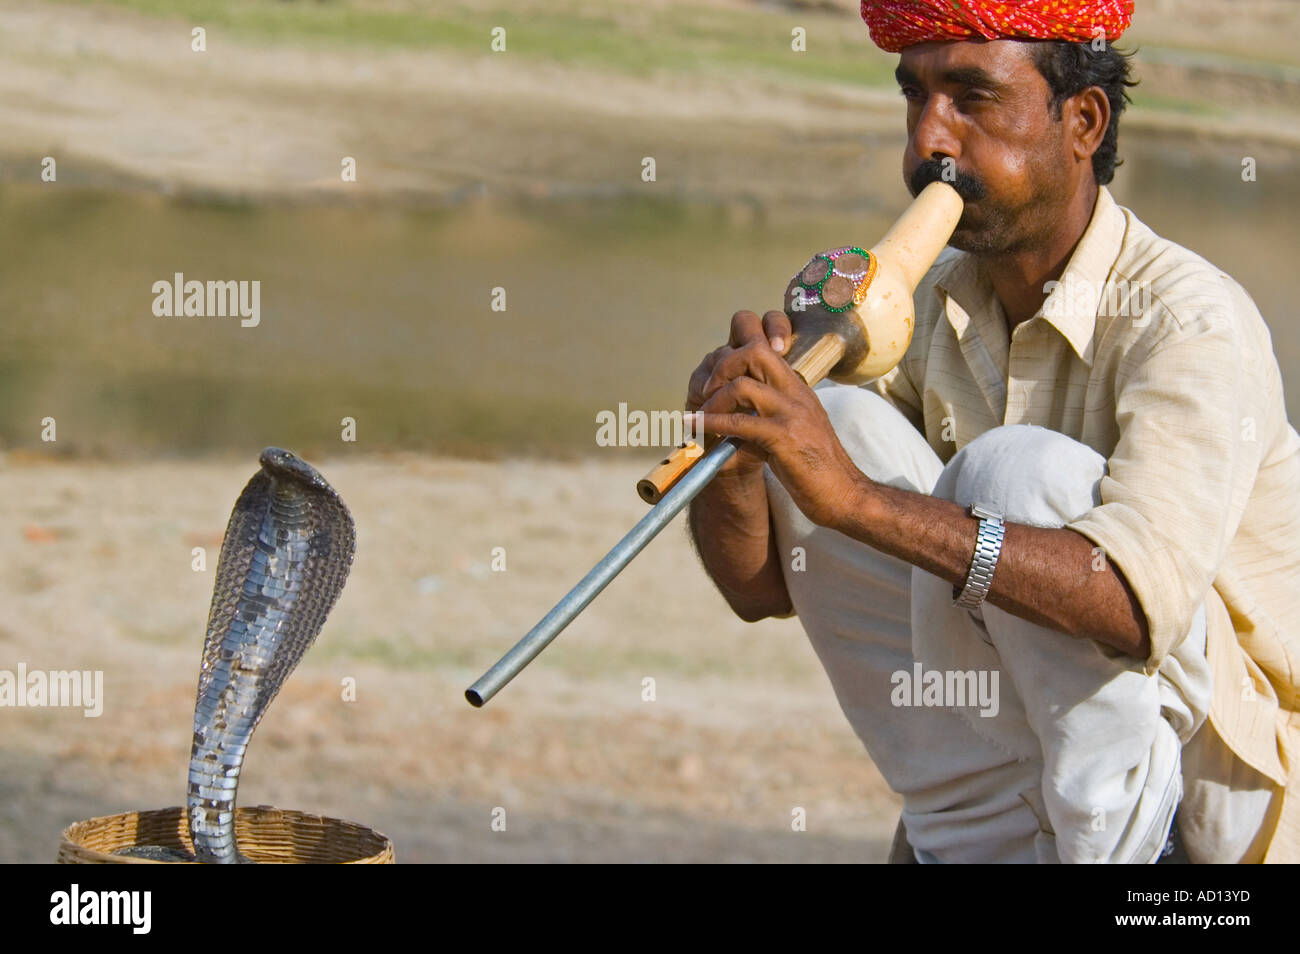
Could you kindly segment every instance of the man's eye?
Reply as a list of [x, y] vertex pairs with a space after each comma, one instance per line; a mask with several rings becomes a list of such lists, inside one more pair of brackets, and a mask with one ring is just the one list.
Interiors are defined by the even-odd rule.
[[900, 88], [900, 94], [906, 99], [910, 100], [920, 98], [922, 94], [917, 88], [908, 86]]
[[991, 102], [995, 99], [988, 91], [976, 89], [972, 89], [965, 92], [962, 97], [962, 101], [968, 103], [982, 103]]

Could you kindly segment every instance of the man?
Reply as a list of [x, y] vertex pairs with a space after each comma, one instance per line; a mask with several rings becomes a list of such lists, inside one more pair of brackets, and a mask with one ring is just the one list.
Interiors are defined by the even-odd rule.
[[892, 788], [903, 795], [906, 839], [918, 861], [1151, 862], [1159, 859], [1174, 821], [1192, 862], [1300, 861], [1300, 630], [1291, 601], [1300, 589], [1300, 439], [1285, 418], [1281, 381], [1266, 327], [1246, 292], [1213, 265], [1156, 235], [1109, 195], [1128, 61], [1109, 45], [1130, 23], [1131, 2], [884, 0], [861, 4], [875, 43], [900, 55], [897, 76], [908, 107], [904, 177], [914, 195], [932, 179], [950, 178], [967, 203], [951, 242], [915, 293], [916, 333], [902, 364], [869, 387], [806, 386], [780, 357], [792, 333], [784, 312], [735, 314], [729, 344], [706, 357], [691, 379], [687, 404], [704, 432], [742, 437], [746, 446], [692, 505], [689, 525], [708, 573], [741, 618], [798, 615], [827, 671], [843, 709]]

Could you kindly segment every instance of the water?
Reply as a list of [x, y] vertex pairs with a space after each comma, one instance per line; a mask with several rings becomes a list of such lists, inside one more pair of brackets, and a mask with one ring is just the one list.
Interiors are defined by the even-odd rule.
[[[417, 448], [476, 455], [594, 453], [598, 410], [680, 408], [690, 370], [723, 339], [733, 310], [777, 308], [786, 280], [814, 251], [837, 244], [873, 242], [907, 201], [899, 182], [881, 183], [876, 212], [790, 211], [626, 199], [513, 202], [481, 199], [450, 208], [221, 204], [136, 192], [11, 183], [0, 186], [0, 262], [0, 440], [3, 446], [122, 457], [238, 450], [279, 443], [309, 453], [338, 448], [344, 418], [354, 418], [357, 443], [362, 449]], [[1300, 201], [1294, 160], [1259, 155], [1256, 183], [1242, 182], [1239, 152], [1130, 136], [1113, 192], [1158, 232], [1203, 254], [1244, 283], [1270, 324], [1292, 408], [1300, 399], [1300, 331], [1292, 306], [1297, 290], [1295, 223]], [[261, 281], [260, 325], [242, 328], [238, 318], [164, 318], [153, 315], [153, 284], [177, 272], [189, 279]], [[57, 444], [41, 443], [41, 420], [56, 419]], [[492, 310], [495, 288], [505, 291], [505, 311]]]

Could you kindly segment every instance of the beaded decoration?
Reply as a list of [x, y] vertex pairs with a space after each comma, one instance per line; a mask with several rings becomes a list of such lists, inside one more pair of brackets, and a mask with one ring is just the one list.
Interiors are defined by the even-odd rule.
[[797, 276], [802, 306], [819, 305], [829, 311], [839, 313], [862, 303], [876, 274], [878, 263], [874, 256], [857, 246], [833, 249], [815, 256]]

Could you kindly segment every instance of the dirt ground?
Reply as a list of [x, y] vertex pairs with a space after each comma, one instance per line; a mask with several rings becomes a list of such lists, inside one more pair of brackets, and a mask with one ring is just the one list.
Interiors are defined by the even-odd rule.
[[[293, 197], [378, 198], [447, 202], [488, 191], [497, 194], [604, 196], [640, 190], [640, 159], [653, 155], [662, 171], [660, 189], [681, 198], [740, 203], [835, 204], [840, 184], [862, 178], [897, 180], [897, 161], [864, 163], [862, 139], [902, 143], [902, 116], [897, 91], [848, 83], [790, 83], [722, 72], [622, 75], [510, 56], [475, 56], [453, 52], [259, 42], [216, 33], [202, 56], [190, 51], [188, 22], [145, 17], [117, 6], [0, 1], [0, 152], [13, 160], [0, 164], [0, 177], [36, 177], [41, 156], [55, 156], [61, 182], [135, 182], [165, 191], [280, 200]], [[1181, 97], [1206, 106], [1137, 110], [1126, 115], [1124, 128], [1294, 145], [1300, 141], [1300, 113], [1294, 107], [1300, 70], [1242, 60], [1246, 55], [1285, 56], [1299, 16], [1291, 3], [1253, 0], [1249, 16], [1228, 15], [1219, 0], [1145, 6], [1132, 32], [1139, 49], [1144, 92], [1156, 103]], [[357, 159], [357, 182], [342, 183], [339, 164], [345, 155]], [[1185, 46], [1223, 49], [1235, 58], [1189, 52]], [[816, 176], [809, 173], [807, 148], [817, 148]], [[740, 0], [711, 0], [745, 15]], [[626, 162], [626, 176], [610, 167]]]
[[[645, 511], [634, 490], [641, 463], [470, 463], [405, 456], [317, 461], [348, 504], [358, 526], [358, 552], [350, 581], [324, 630], [254, 736], [240, 789], [240, 804], [264, 803], [358, 820], [391, 836], [399, 861], [881, 861], [900, 809], [847, 724], [797, 621], [745, 624], [732, 616], [700, 571], [679, 519], [524, 673], [481, 711], [466, 704], [462, 691], [536, 622]], [[63, 826], [95, 815], [183, 804], [197, 670], [217, 554], [230, 508], [256, 461], [165, 462], [136, 465], [42, 462], [11, 453], [0, 470], [0, 669], [103, 669], [105, 702], [98, 719], [74, 709], [0, 708], [0, 862], [51, 862]], [[193, 547], [207, 548], [206, 571], [192, 570]], [[491, 830], [492, 811], [506, 810], [506, 832]], [[796, 807], [806, 811], [806, 832], [792, 830]], [[491, 570], [495, 546], [504, 550], [505, 571]], [[655, 701], [642, 701], [645, 678], [654, 678]], [[347, 678], [355, 679], [355, 701], [342, 701]]]

